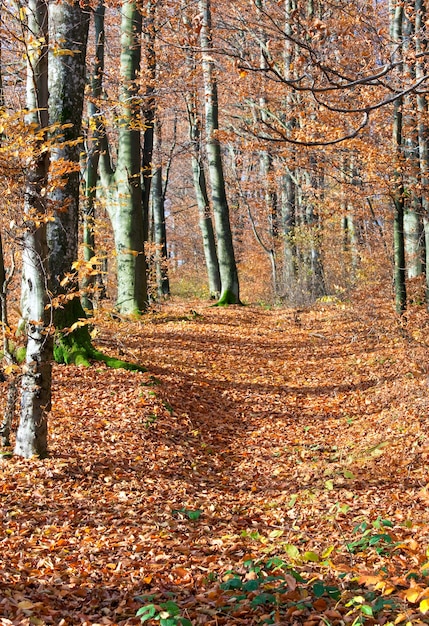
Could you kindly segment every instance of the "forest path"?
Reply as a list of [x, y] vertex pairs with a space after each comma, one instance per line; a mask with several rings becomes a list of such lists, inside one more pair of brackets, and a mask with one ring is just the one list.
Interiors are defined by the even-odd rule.
[[[215, 487], [224, 484], [222, 490], [240, 489], [254, 501], [256, 492], [265, 498], [270, 494], [310, 489], [327, 474], [325, 462], [333, 463], [333, 473], [342, 473], [337, 464], [345, 466], [373, 446], [391, 437], [390, 443], [399, 442], [403, 452], [402, 419], [391, 421], [391, 412], [407, 380], [425, 372], [421, 363], [413, 362], [409, 344], [405, 370], [399, 357], [397, 331], [374, 307], [364, 313], [346, 305], [326, 303], [307, 311], [265, 310], [258, 307], [202, 308], [197, 315], [185, 312], [177, 319], [166, 310], [155, 324], [146, 325], [142, 358], [161, 381], [160, 391], [178, 416], [189, 421], [189, 428], [196, 440], [192, 446], [195, 456], [192, 469], [193, 483], [200, 474]], [[310, 458], [312, 469], [305, 462], [301, 472], [299, 466]], [[365, 466], [373, 461], [370, 455]], [[386, 429], [385, 416], [389, 422]]]
[[[235, 609], [224, 607], [234, 600], [218, 585], [230, 568], [251, 580], [257, 574], [247, 571], [244, 561], [281, 557], [310, 579], [314, 576], [333, 580], [334, 572], [348, 572], [350, 577], [384, 567], [396, 589], [410, 584], [397, 576], [425, 562], [429, 528], [427, 389], [427, 319], [424, 313], [411, 313], [407, 333], [400, 333], [390, 309], [384, 305], [325, 303], [303, 312], [245, 307], [214, 308], [198, 302], [175, 302], [135, 322], [114, 323], [108, 315], [98, 314], [96, 343], [102, 349], [146, 365], [148, 372], [55, 366], [50, 437], [51, 457], [44, 461], [11, 459], [0, 464], [2, 555], [0, 563], [0, 624], [72, 625], [138, 625], [136, 594], [153, 593], [158, 601], [172, 597], [194, 624], [259, 624], [267, 609], [263, 600], [253, 603], [254, 591]], [[289, 576], [289, 594], [279, 623], [313, 623], [315, 605], [330, 624], [352, 623], [357, 614], [333, 598], [316, 598], [299, 610], [295, 603], [313, 590], [312, 582], [295, 590]], [[395, 538], [408, 549], [380, 554], [369, 548], [352, 557], [345, 544], [356, 539], [353, 527], [364, 522], [370, 525], [380, 516], [391, 521]], [[331, 549], [332, 567], [312, 561]], [[298, 555], [311, 554], [309, 562]]]
[[[175, 418], [182, 424], [178, 431], [182, 447], [177, 450], [181, 461], [171, 462], [171, 449], [164, 471], [176, 490], [180, 481], [180, 503], [206, 511], [213, 540], [224, 534], [256, 529], [263, 538], [281, 528], [284, 542], [322, 545], [319, 538], [336, 536], [343, 545], [359, 518], [406, 516], [399, 503], [404, 501], [404, 494], [419, 491], [426, 481], [426, 468], [421, 456], [427, 432], [427, 347], [418, 340], [424, 336], [425, 316], [410, 321], [409, 332], [403, 337], [388, 304], [372, 299], [357, 306], [335, 302], [321, 303], [308, 310], [266, 309], [259, 307], [232, 307], [221, 309], [194, 303], [178, 312], [177, 305], [167, 306], [144, 325], [141, 358], [161, 381], [159, 393], [173, 409]], [[334, 512], [342, 505], [347, 512], [339, 528]], [[417, 498], [409, 497], [414, 509]], [[171, 499], [177, 502], [177, 490]]]

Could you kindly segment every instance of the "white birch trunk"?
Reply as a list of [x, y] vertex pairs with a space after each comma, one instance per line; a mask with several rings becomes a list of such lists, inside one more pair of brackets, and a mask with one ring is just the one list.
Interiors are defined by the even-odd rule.
[[[50, 342], [46, 320], [47, 280], [46, 207], [45, 195], [49, 163], [48, 152], [43, 150], [43, 138], [35, 142], [33, 157], [27, 168], [24, 211], [26, 219], [26, 226], [23, 237], [23, 280], [27, 294], [28, 317], [26, 321], [27, 341], [26, 361], [22, 378], [21, 412], [15, 447], [15, 453], [26, 458], [36, 455], [44, 458], [47, 454], [47, 416], [50, 410], [51, 398], [51, 365]], [[48, 114], [47, 110], [48, 96], [47, 78], [48, 74], [48, 14], [47, 3], [43, 0], [29, 0], [28, 7], [27, 108], [29, 113], [26, 121], [40, 129], [46, 128], [48, 123]]]

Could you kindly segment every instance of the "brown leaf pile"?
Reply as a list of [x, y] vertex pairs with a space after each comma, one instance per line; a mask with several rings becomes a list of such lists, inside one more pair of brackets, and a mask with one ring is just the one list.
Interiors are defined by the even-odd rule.
[[[140, 624], [134, 613], [144, 602], [136, 597], [151, 593], [156, 604], [172, 598], [192, 624], [338, 624], [426, 623], [429, 593], [429, 535], [427, 315], [420, 309], [410, 312], [407, 329], [398, 325], [388, 306], [373, 301], [372, 306], [325, 302], [308, 311], [269, 310], [253, 307], [212, 308], [202, 303], [173, 303], [137, 322], [114, 322], [107, 317], [98, 319], [97, 348], [144, 364], [149, 372], [54, 366], [53, 410], [50, 422], [50, 459], [43, 461], [4, 458], [0, 466], [1, 555], [0, 560], [0, 624], [68, 625]], [[248, 581], [267, 574], [266, 560], [277, 557], [287, 564], [280, 572], [289, 588], [276, 596], [276, 605], [255, 601], [257, 590], [240, 597], [224, 583], [235, 577]], [[378, 597], [394, 598], [394, 604], [370, 616], [361, 606], [373, 607]], [[315, 587], [315, 580], [339, 589], [335, 597]], [[377, 533], [388, 533], [392, 544], [376, 538]], [[378, 531], [377, 520], [387, 520], [389, 525]]]

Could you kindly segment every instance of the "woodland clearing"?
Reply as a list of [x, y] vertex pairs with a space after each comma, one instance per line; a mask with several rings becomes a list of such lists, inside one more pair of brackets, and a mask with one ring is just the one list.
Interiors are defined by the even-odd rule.
[[429, 317], [422, 307], [410, 307], [406, 326], [399, 325], [390, 305], [368, 290], [352, 304], [328, 300], [306, 310], [266, 309], [257, 306], [214, 308], [200, 301], [174, 301], [134, 322], [116, 322], [105, 312], [97, 313], [95, 344], [104, 351], [145, 365], [147, 373], [92, 367], [54, 366], [53, 408], [50, 420], [50, 457], [44, 461], [5, 457], [0, 465], [1, 552], [0, 563], [0, 624], [47, 625], [140, 624], [136, 612], [141, 607], [160, 624], [229, 624], [416, 624], [429, 623], [428, 337]]

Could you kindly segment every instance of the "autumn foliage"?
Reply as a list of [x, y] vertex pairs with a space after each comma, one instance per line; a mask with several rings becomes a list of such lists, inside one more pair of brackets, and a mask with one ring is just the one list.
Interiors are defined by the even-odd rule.
[[[0, 560], [0, 626], [252, 625], [267, 624], [301, 626], [415, 625], [429, 623], [428, 367], [428, 180], [427, 22], [423, 2], [296, 2], [288, 1], [106, 3], [106, 10], [78, 3], [51, 3], [35, 2], [27, 7], [4, 5], [0, 30], [5, 93], [0, 105], [2, 368], [0, 372], [0, 414], [18, 404], [14, 395], [20, 383], [41, 405], [29, 416], [28, 441], [41, 424], [49, 423], [48, 458], [39, 460], [28, 446], [22, 459], [13, 455], [16, 425], [0, 456], [1, 555]], [[33, 289], [32, 269], [38, 268], [33, 313], [19, 293], [20, 284]], [[32, 7], [46, 11], [42, 23], [52, 40], [35, 35]], [[196, 297], [220, 297], [220, 304], [243, 302], [223, 310]], [[42, 379], [50, 392], [52, 363], [52, 405], [35, 388]], [[56, 93], [52, 76], [68, 67]], [[217, 269], [221, 282], [213, 289], [207, 277]], [[83, 28], [71, 36], [71, 14]], [[38, 54], [51, 70], [36, 71]], [[397, 315], [394, 311], [391, 283], [396, 282]], [[28, 235], [43, 234], [39, 248]], [[31, 347], [37, 332], [39, 351]]]
[[425, 363], [428, 315], [417, 306], [409, 312], [408, 328], [399, 325], [389, 306], [367, 287], [366, 299], [358, 294], [355, 302], [326, 301], [304, 310], [234, 307], [219, 311], [199, 302], [175, 302], [137, 322], [116, 323], [101, 311], [95, 321], [97, 347], [148, 366], [147, 373], [54, 365], [53, 410], [50, 422], [50, 458], [44, 461], [4, 457], [0, 467], [2, 527], [0, 624], [30, 625], [138, 624], [137, 609], [153, 605], [152, 615], [178, 625], [180, 616], [195, 624], [347, 624], [426, 623], [429, 600], [427, 538], [427, 369]]

